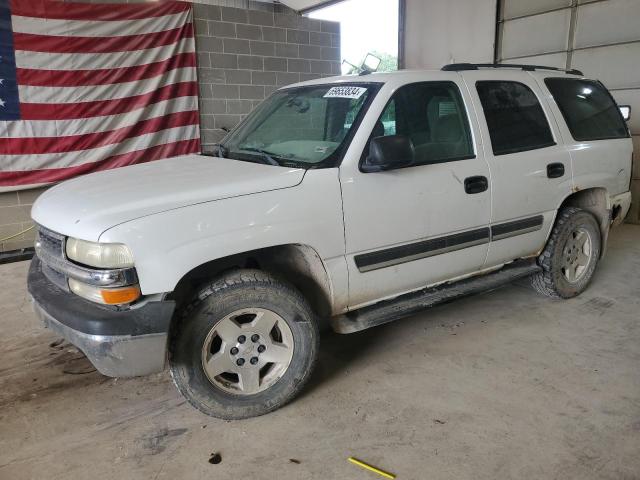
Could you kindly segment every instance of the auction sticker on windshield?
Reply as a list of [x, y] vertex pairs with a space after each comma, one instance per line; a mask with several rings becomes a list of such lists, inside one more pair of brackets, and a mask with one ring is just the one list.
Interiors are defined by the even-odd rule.
[[329, 89], [323, 97], [326, 98], [344, 98], [357, 99], [368, 90], [364, 87], [344, 86], [337, 86]]

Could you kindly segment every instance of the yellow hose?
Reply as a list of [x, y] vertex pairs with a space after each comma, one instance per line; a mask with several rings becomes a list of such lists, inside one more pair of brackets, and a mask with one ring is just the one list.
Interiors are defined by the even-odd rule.
[[348, 460], [350, 462], [365, 469], [392, 480], [396, 478], [396, 476], [392, 474], [379, 469], [363, 462], [353, 457], [349, 457]]
[[35, 225], [32, 225], [32, 226], [22, 231], [10, 236], [0, 239], [0, 243], [2, 243], [6, 241], [19, 236], [35, 228]]

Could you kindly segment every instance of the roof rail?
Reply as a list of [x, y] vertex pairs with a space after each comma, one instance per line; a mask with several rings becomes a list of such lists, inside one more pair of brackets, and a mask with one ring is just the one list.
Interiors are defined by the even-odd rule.
[[521, 69], [527, 71], [544, 70], [548, 70], [564, 72], [568, 74], [583, 76], [582, 72], [576, 69], [567, 70], [555, 67], [535, 65], [517, 64], [506, 64], [484, 63], [454, 63], [443, 66], [440, 70], [444, 71], [456, 71], [477, 70], [480, 68], [512, 68]]

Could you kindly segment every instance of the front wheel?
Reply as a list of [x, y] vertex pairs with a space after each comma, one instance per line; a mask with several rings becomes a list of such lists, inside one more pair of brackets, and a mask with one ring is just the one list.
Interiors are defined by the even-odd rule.
[[538, 263], [542, 267], [542, 271], [532, 277], [532, 285], [539, 292], [550, 297], [569, 298], [576, 296], [586, 289], [595, 271], [601, 251], [601, 237], [598, 225], [592, 214], [579, 208], [569, 207], [562, 209], [559, 213], [552, 231], [545, 248], [538, 258]]
[[292, 286], [264, 272], [256, 270], [240, 270], [229, 273], [202, 289], [195, 300], [183, 311], [181, 320], [174, 329], [170, 355], [171, 375], [178, 389], [192, 405], [207, 415], [225, 419], [238, 419], [262, 415], [283, 406], [300, 391], [308, 379], [316, 362], [319, 342], [318, 328], [312, 311], [303, 296]]

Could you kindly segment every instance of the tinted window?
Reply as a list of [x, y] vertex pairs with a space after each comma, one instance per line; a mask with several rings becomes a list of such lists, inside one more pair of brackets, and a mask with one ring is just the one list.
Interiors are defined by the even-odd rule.
[[546, 78], [545, 82], [553, 96], [567, 124], [574, 139], [579, 141], [618, 138], [628, 137], [627, 128], [617, 106], [609, 93], [598, 81], [559, 78]]
[[478, 81], [476, 85], [488, 126], [494, 156], [547, 147], [555, 144], [546, 118], [542, 108], [537, 98], [531, 89], [525, 85], [517, 82], [503, 81]]
[[371, 136], [376, 137], [392, 135], [404, 135], [412, 140], [415, 150], [415, 165], [471, 158], [474, 154], [471, 136], [464, 105], [457, 86], [451, 82], [426, 82], [403, 86], [393, 95], [378, 121]]

